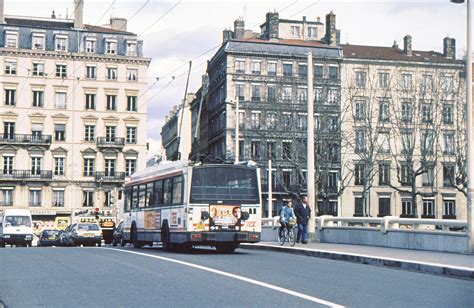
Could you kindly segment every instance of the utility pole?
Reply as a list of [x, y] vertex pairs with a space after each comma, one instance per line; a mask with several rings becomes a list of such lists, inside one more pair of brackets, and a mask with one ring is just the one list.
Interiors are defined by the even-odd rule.
[[307, 98], [307, 103], [308, 107], [307, 114], [307, 189], [309, 204], [313, 217], [310, 219], [308, 227], [308, 232], [315, 232], [315, 221], [314, 217], [316, 216], [315, 209], [315, 204], [316, 200], [315, 195], [315, 167], [316, 159], [315, 161], [314, 142], [314, 107], [313, 62], [312, 53], [309, 51], [307, 59], [307, 89], [308, 93]]
[[268, 204], [268, 218], [272, 218], [273, 216], [272, 209], [273, 211], [272, 204], [272, 160], [269, 160], [268, 163]]
[[240, 153], [239, 144], [239, 127], [240, 123], [239, 116], [239, 97], [237, 96], [235, 100], [235, 163], [236, 165], [239, 161], [239, 151]]

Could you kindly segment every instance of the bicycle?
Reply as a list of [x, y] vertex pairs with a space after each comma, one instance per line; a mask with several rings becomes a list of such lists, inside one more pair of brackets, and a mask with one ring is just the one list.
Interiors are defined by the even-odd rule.
[[281, 235], [279, 229], [277, 229], [277, 233], [278, 241], [280, 245], [284, 245], [284, 244], [287, 240], [290, 246], [294, 246], [296, 242], [296, 237], [295, 230], [296, 224], [290, 222], [288, 227], [286, 227], [282, 230]]

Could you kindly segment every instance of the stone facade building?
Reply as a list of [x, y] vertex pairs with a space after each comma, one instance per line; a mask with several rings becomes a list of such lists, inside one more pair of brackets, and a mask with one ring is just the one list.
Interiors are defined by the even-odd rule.
[[60, 217], [70, 219], [98, 208], [102, 216], [112, 216], [114, 207], [118, 200], [117, 188], [121, 187], [126, 177], [145, 165], [147, 108], [146, 104], [147, 70], [150, 60], [142, 56], [142, 42], [137, 39], [137, 35], [127, 31], [125, 19], [112, 19], [109, 26], [91, 26], [83, 23], [83, 0], [75, 0], [74, 20], [47, 18], [3, 16], [4, 0], [1, 0], [0, 21], [0, 76], [2, 99], [0, 106], [0, 152], [3, 169], [0, 178], [0, 210], [11, 207], [31, 209], [34, 220], [45, 226], [54, 227], [55, 219]]

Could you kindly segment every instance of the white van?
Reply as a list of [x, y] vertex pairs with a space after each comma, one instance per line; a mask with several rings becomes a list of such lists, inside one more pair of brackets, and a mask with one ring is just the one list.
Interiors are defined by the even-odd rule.
[[6, 244], [14, 245], [19, 246], [21, 245], [26, 246], [31, 246], [33, 238], [32, 218], [29, 210], [25, 209], [5, 209], [3, 213], [4, 214], [0, 214], [0, 247], [5, 247]]

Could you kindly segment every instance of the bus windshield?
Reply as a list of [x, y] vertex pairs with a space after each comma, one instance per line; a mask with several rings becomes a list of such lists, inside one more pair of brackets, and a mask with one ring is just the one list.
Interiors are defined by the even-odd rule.
[[211, 166], [197, 167], [193, 169], [191, 188], [191, 195], [190, 199], [192, 203], [207, 203], [221, 201], [224, 203], [257, 203], [259, 198], [258, 191], [257, 173], [255, 169], [231, 165], [227, 166]]

